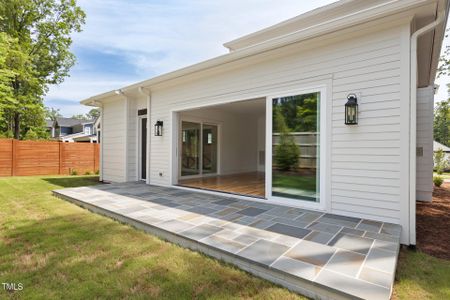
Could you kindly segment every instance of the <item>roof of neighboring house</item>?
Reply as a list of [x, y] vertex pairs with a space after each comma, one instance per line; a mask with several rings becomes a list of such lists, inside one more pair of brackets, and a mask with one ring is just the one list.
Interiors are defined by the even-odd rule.
[[439, 151], [437, 150], [441, 149], [445, 152], [450, 152], [450, 148], [436, 141], [433, 141], [433, 150], [435, 151]]
[[[419, 9], [427, 5], [436, 5], [437, 9], [431, 9], [432, 14], [443, 11], [446, 19], [448, 12], [448, 0], [427, 1], [423, 0], [341, 0], [306, 13], [286, 21], [226, 43], [224, 44], [231, 52], [184, 68], [183, 68], [136, 83], [125, 87], [100, 94], [81, 101], [82, 105], [101, 106], [101, 101], [108, 97], [124, 95], [127, 91], [138, 90], [144, 92], [158, 84], [227, 64], [288, 45], [299, 42], [371, 21], [401, 13], [407, 10]], [[445, 31], [445, 21], [436, 31], [430, 52], [432, 53], [433, 65], [430, 78], [434, 78], [435, 67], [439, 57], [442, 41]], [[425, 15], [421, 17], [436, 19], [437, 15]]]
[[46, 127], [52, 127], [54, 122], [53, 120], [45, 120], [46, 124]]
[[93, 120], [83, 120], [72, 118], [67, 118], [59, 117], [61, 118], [56, 118], [56, 121], [59, 126], [64, 127], [71, 127], [76, 125], [83, 124], [93, 123], [95, 121]]

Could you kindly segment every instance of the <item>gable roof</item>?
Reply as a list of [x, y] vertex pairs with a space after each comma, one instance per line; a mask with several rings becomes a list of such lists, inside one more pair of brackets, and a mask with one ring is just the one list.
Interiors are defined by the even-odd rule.
[[56, 118], [56, 124], [61, 127], [71, 127], [82, 124], [87, 124], [92, 123], [95, 121], [93, 120], [83, 120], [72, 118], [67, 118], [59, 117], [61, 118]]
[[[341, 0], [309, 12], [254, 33], [224, 44], [231, 52], [199, 63], [164, 74], [118, 89], [100, 94], [81, 101], [82, 105], [101, 106], [100, 102], [107, 98], [119, 95], [132, 90], [136, 91], [142, 88], [151, 88], [158, 84], [217, 67], [229, 63], [292, 44], [361, 24], [388, 16], [392, 16], [408, 10], [420, 8], [426, 5], [437, 4], [439, 10], [445, 11], [445, 18], [447, 18], [448, 10], [448, 0]], [[441, 29], [437, 30], [438, 34], [432, 50], [433, 56], [439, 56], [442, 38], [444, 34], [445, 21]], [[436, 18], [436, 15], [429, 17]]]

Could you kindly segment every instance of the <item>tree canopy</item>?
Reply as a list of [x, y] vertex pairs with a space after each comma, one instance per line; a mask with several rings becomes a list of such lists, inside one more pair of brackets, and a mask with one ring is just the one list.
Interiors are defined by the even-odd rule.
[[0, 121], [0, 129], [4, 132], [13, 130], [15, 139], [25, 136], [26, 132], [31, 129], [35, 132], [39, 132], [38, 128], [43, 127], [45, 115], [43, 97], [49, 89], [49, 85], [61, 83], [69, 75], [69, 71], [75, 62], [75, 55], [69, 51], [72, 41], [71, 35], [76, 32], [80, 32], [85, 20], [85, 14], [77, 4], [75, 0], [0, 0], [0, 31], [2, 35], [0, 43], [7, 46], [0, 52], [0, 93], [6, 93], [7, 97], [2, 98]]
[[433, 129], [434, 139], [438, 142], [442, 144], [450, 147], [450, 100], [448, 100], [439, 102], [435, 107]]

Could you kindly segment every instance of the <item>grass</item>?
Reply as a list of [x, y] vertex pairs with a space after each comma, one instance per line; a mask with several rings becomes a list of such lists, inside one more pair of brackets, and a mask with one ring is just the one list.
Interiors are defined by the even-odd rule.
[[440, 174], [440, 175], [435, 172], [433, 172], [433, 176], [440, 176], [444, 178], [445, 179], [450, 179], [450, 172], [443, 172], [443, 174]]
[[300, 176], [296, 174], [288, 175], [290, 174], [285, 174], [279, 173], [273, 173], [273, 187], [279, 187], [296, 189], [300, 189], [314, 192], [316, 191], [316, 176]]
[[24, 287], [23, 291], [6, 292], [0, 284], [0, 299], [8, 298], [17, 299], [91, 299], [95, 298], [108, 299], [124, 298], [143, 299], [153, 298], [168, 299], [225, 299], [242, 298], [265, 299], [304, 299], [294, 293], [263, 280], [252, 276], [234, 267], [192, 251], [176, 246], [128, 226], [95, 214], [52, 196], [50, 191], [58, 188], [80, 186], [96, 184], [97, 176], [72, 176], [70, 177], [22, 177], [0, 178], [0, 283], [9, 282], [22, 283]]
[[419, 251], [415, 252], [410, 250], [403, 249], [400, 253], [396, 276], [393, 299], [450, 299], [450, 261], [436, 258]]
[[[96, 184], [97, 176], [72, 176], [68, 177], [24, 177], [0, 178], [0, 282], [14, 282], [23, 284], [24, 290], [11, 293], [4, 291], [0, 284], [0, 299], [52, 299], [57, 298], [80, 299], [151, 298], [174, 299], [231, 299], [235, 298], [260, 299], [305, 299], [284, 289], [250, 275], [231, 266], [200, 254], [163, 241], [148, 234], [98, 215], [51, 196], [51, 189]], [[450, 299], [450, 262], [434, 258], [423, 253], [406, 250], [402, 250], [399, 262], [393, 299]]]

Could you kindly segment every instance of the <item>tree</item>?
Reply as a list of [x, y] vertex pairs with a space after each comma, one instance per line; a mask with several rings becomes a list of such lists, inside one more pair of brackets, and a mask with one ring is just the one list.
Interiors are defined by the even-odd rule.
[[436, 106], [434, 112], [434, 120], [433, 129], [434, 139], [438, 142], [444, 145], [450, 146], [450, 99], [448, 100], [439, 102]]
[[284, 117], [279, 107], [274, 107], [274, 117], [275, 129], [279, 134], [279, 142], [275, 149], [275, 153], [274, 157], [277, 168], [282, 171], [288, 171], [298, 166], [300, 152], [299, 148], [295, 143], [294, 137], [290, 133], [290, 131], [287, 125]]
[[11, 84], [12, 79], [15, 75], [15, 73], [7, 68], [7, 62], [9, 58], [10, 52], [10, 48], [13, 41], [9, 36], [2, 32], [0, 32], [0, 118], [1, 120], [5, 110], [9, 107], [14, 104], [14, 97], [13, 90]]
[[438, 149], [434, 154], [433, 161], [434, 159], [434, 167], [437, 173], [440, 175], [448, 168], [449, 163], [446, 157], [446, 153], [441, 149]]
[[45, 118], [50, 120], [54, 121], [58, 118], [62, 117], [62, 114], [61, 114], [59, 109], [52, 108], [50, 107], [46, 107], [45, 110]]
[[72, 115], [72, 117], [70, 118], [81, 120], [85, 120], [89, 119], [85, 116], [87, 115], [81, 114], [75, 114], [77, 115]]
[[100, 110], [98, 108], [94, 108], [90, 110], [86, 115], [88, 118], [89, 119], [97, 119], [100, 115]]
[[[85, 14], [76, 4], [76, 0], [0, 0], [0, 31], [5, 33], [16, 42], [10, 48], [9, 58], [6, 62], [6, 68], [15, 74], [10, 82], [14, 97], [15, 103], [3, 111], [4, 115], [2, 126], [13, 130], [15, 139], [21, 137], [33, 126], [43, 126], [45, 113], [42, 99], [51, 84], [58, 84], [62, 82], [75, 62], [75, 56], [69, 51], [72, 43], [71, 34], [75, 32], [80, 32], [85, 19]], [[25, 128], [21, 128], [23, 124]]]

